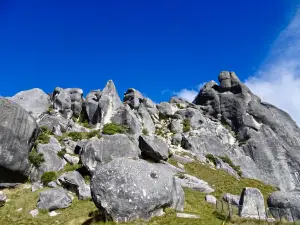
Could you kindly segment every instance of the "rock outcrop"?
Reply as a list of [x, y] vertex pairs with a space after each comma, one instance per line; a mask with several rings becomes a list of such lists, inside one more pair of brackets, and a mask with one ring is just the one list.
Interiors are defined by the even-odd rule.
[[269, 197], [267, 201], [269, 209], [276, 220], [280, 220], [285, 219], [292, 222], [299, 220], [300, 220], [300, 193], [299, 191], [289, 192], [285, 192], [277, 191], [272, 193]]
[[12, 101], [15, 102], [21, 106], [24, 109], [33, 117], [36, 119], [48, 110], [51, 103], [50, 100], [50, 96], [40, 89], [36, 88], [26, 91], [22, 91], [18, 93], [12, 97], [8, 98]]
[[21, 108], [18, 104], [4, 98], [0, 98], [0, 183], [7, 183], [22, 182], [26, 180], [30, 170], [30, 165], [28, 159], [28, 155], [37, 135], [38, 128], [37, 124], [34, 119], [25, 109]]
[[[200, 91], [194, 102], [195, 104], [200, 105], [204, 113], [207, 117], [216, 118], [233, 131], [241, 148], [233, 151], [235, 155], [242, 150], [244, 157], [233, 157], [233, 161], [241, 165], [244, 175], [250, 177], [264, 180], [277, 186], [284, 190], [292, 190], [299, 186], [297, 175], [296, 171], [300, 171], [300, 129], [288, 114], [272, 105], [263, 102], [246, 87], [233, 72], [222, 71], [219, 76], [220, 86], [212, 81], [206, 84]], [[248, 163], [242, 163], [246, 157]], [[251, 168], [248, 166], [252, 164]]]
[[37, 203], [38, 210], [39, 209], [48, 210], [50, 211], [58, 209], [66, 208], [70, 206], [72, 202], [72, 200], [67, 191], [61, 188], [54, 188], [52, 189], [46, 190], [41, 192], [39, 195], [39, 199]]

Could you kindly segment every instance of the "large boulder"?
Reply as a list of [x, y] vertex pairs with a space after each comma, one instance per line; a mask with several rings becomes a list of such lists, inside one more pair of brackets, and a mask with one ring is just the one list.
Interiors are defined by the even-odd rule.
[[211, 187], [210, 187], [208, 183], [195, 177], [188, 174], [183, 174], [178, 178], [176, 178], [178, 182], [179, 182], [182, 187], [188, 188], [204, 193], [210, 193], [214, 192], [214, 189]]
[[[260, 179], [277, 186], [282, 190], [289, 191], [299, 187], [298, 177], [295, 171], [300, 171], [300, 129], [288, 114], [272, 105], [261, 102], [259, 98], [250, 91], [238, 78], [234, 72], [223, 71], [219, 76], [220, 86], [212, 81], [208, 83], [201, 89], [194, 102], [196, 104], [200, 106], [206, 116], [220, 120], [224, 126], [233, 132], [240, 146], [244, 156], [239, 159], [244, 176]], [[241, 163], [246, 156], [249, 163]], [[247, 166], [252, 164], [251, 168]]]
[[85, 184], [85, 180], [84, 179], [80, 173], [76, 171], [71, 171], [63, 174], [58, 178], [58, 180], [64, 187], [72, 192], [76, 193], [79, 199], [86, 200], [91, 198], [90, 189], [90, 187], [89, 186]]
[[37, 133], [38, 127], [34, 119], [25, 109], [21, 108], [18, 104], [4, 98], [0, 98], [0, 183], [11, 183], [22, 182], [26, 180], [30, 170], [30, 165], [28, 159], [28, 154], [35, 140]]
[[138, 114], [141, 119], [142, 125], [143, 125], [143, 129], [147, 130], [147, 131], [149, 135], [153, 135], [155, 132], [155, 126], [150, 114], [149, 113], [144, 104], [145, 103], [141, 103], [139, 106], [138, 110]]
[[120, 108], [123, 107], [123, 104], [120, 99], [115, 86], [112, 80], [109, 80], [106, 85], [102, 92], [101, 96], [99, 100], [99, 106], [101, 110], [101, 123], [104, 124], [111, 122], [111, 119], [115, 111]]
[[173, 107], [170, 103], [166, 102], [161, 102], [161, 103], [157, 105], [157, 108], [160, 114], [164, 116], [172, 116], [175, 112], [176, 109], [174, 108]]
[[54, 188], [52, 189], [46, 190], [41, 192], [39, 195], [39, 199], [37, 203], [37, 208], [39, 209], [52, 211], [58, 209], [66, 208], [70, 206], [72, 202], [72, 198], [69, 195], [67, 191], [62, 188]]
[[109, 162], [116, 158], [125, 157], [134, 158], [138, 158], [140, 154], [140, 150], [139, 150], [137, 145], [130, 140], [125, 134], [116, 134], [114, 135], [104, 135], [99, 139], [93, 138], [87, 141], [84, 145], [81, 151], [81, 159], [82, 163], [88, 171], [92, 173], [95, 171], [97, 164], [104, 164]]
[[28, 112], [32, 116], [36, 119], [42, 114], [46, 112], [48, 110], [51, 103], [50, 100], [50, 96], [40, 89], [36, 88], [28, 90], [22, 91], [18, 93], [12, 97], [8, 98], [12, 101], [17, 103], [18, 104]]
[[77, 117], [79, 117], [80, 113], [81, 113], [83, 100], [82, 96], [83, 94], [83, 90], [78, 88], [69, 88], [65, 89], [58, 87], [54, 89], [54, 91], [52, 96], [54, 109], [58, 110], [59, 113], [65, 118], [71, 118], [72, 116]]
[[37, 147], [37, 153], [41, 153], [43, 156], [44, 160], [38, 168], [33, 167], [31, 172], [30, 177], [32, 181], [36, 181], [40, 180], [43, 173], [45, 172], [54, 171], [58, 171], [62, 169], [63, 169], [66, 164], [66, 161], [58, 155], [58, 152], [61, 151], [61, 147], [57, 139], [51, 136], [50, 138], [50, 142], [47, 144], [38, 144]]
[[179, 210], [183, 210], [183, 191], [174, 178], [167, 170], [162, 170], [154, 164], [149, 163], [143, 160], [136, 160], [120, 158], [114, 160], [107, 164], [98, 166], [92, 179], [91, 184], [92, 198], [97, 207], [103, 212], [107, 219], [118, 222], [129, 221], [141, 218], [142, 219], [148, 219], [160, 212], [163, 208], [173, 206]]
[[126, 103], [129, 104], [131, 108], [136, 109], [138, 108], [140, 104], [143, 100], [143, 98], [142, 94], [138, 91], [132, 88], [130, 88], [125, 92], [123, 100], [125, 104]]
[[100, 89], [96, 91], [91, 91], [86, 97], [86, 99], [84, 103], [84, 107], [86, 114], [88, 120], [90, 124], [94, 125], [101, 122], [101, 109], [99, 105], [99, 102], [101, 95]]
[[42, 127], [46, 127], [55, 134], [60, 136], [64, 132], [66, 132], [71, 125], [72, 121], [65, 118], [57, 116], [45, 114], [46, 115], [41, 116], [41, 117], [38, 122], [39, 126]]
[[300, 192], [296, 191], [290, 192], [285, 192], [277, 191], [272, 193], [269, 197], [267, 201], [269, 209], [276, 220], [280, 220], [283, 218], [287, 219], [289, 221], [295, 221], [300, 220]]
[[194, 129], [200, 129], [198, 128], [202, 127], [206, 120], [203, 115], [201, 111], [198, 109], [190, 108], [186, 108], [188, 109], [182, 109], [177, 111], [176, 114], [182, 116], [182, 118], [189, 120], [191, 128]]
[[155, 162], [159, 162], [161, 160], [167, 160], [168, 158], [169, 152], [168, 145], [162, 140], [154, 136], [147, 136], [143, 135], [139, 137], [139, 146], [142, 152], [142, 155], [147, 158], [149, 158], [155, 161]]
[[132, 135], [137, 138], [140, 134], [142, 129], [141, 128], [141, 124], [139, 120], [135, 114], [130, 108], [128, 105], [125, 105], [124, 107], [117, 109], [111, 119], [112, 122], [120, 125], [124, 125], [124, 126], [128, 127], [128, 133]]
[[252, 188], [246, 187], [248, 188], [244, 188], [241, 194], [239, 205], [240, 205], [239, 210], [239, 214], [241, 217], [248, 218], [256, 219], [265, 220], [266, 216], [264, 200], [264, 198], [260, 191], [256, 188]]

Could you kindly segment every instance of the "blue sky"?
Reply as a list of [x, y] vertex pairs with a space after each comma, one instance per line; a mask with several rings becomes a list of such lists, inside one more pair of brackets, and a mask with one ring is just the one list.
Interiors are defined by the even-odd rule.
[[[157, 102], [169, 100], [170, 96], [176, 94], [181, 95], [184, 88], [189, 93], [197, 90], [199, 84], [216, 78], [221, 70], [234, 70], [243, 81], [255, 88], [269, 79], [266, 75], [279, 56], [276, 49], [285, 49], [285, 45], [295, 29], [282, 42], [282, 34], [297, 17], [299, 1], [293, 0], [254, 0], [250, 1], [232, 0], [197, 0], [193, 1], [161, 0], [111, 1], [41, 0], [0, 0], [0, 67], [1, 81], [0, 96], [11, 96], [20, 91], [38, 87], [49, 93], [57, 86], [64, 87], [81, 87], [86, 94], [93, 89], [103, 89], [107, 80], [113, 79], [121, 96], [127, 88], [134, 87]], [[288, 45], [295, 46], [293, 42]], [[256, 93], [260, 93], [257, 87]]]

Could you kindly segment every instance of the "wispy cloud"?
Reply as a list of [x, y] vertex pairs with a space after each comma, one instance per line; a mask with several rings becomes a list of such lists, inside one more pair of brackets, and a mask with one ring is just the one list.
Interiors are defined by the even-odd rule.
[[200, 92], [199, 91], [206, 82], [204, 82], [198, 85], [193, 89], [181, 89], [181, 90], [177, 92], [173, 92], [173, 94], [187, 101], [191, 102], [195, 99], [196, 95]]
[[300, 125], [300, 8], [298, 10], [287, 27], [281, 32], [272, 47], [269, 55], [256, 74], [245, 81], [246, 85], [265, 102], [268, 102], [288, 112], [295, 121]]

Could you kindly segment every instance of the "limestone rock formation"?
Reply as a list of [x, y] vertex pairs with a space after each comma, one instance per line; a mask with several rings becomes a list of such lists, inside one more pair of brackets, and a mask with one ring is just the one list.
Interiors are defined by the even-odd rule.
[[[176, 185], [177, 184], [172, 176], [165, 170], [161, 170], [153, 164], [147, 162], [143, 160], [136, 160], [120, 158], [114, 160], [107, 164], [98, 166], [92, 179], [91, 184], [92, 197], [94, 202], [99, 209], [104, 212], [106, 218], [118, 222], [125, 221], [129, 221], [140, 218], [144, 219], [148, 219], [155, 215], [163, 208], [171, 206], [175, 203], [181, 202], [182, 194], [178, 195], [178, 193], [182, 193], [181, 187]], [[176, 203], [178, 209], [182, 209], [183, 208]]]
[[25, 109], [21, 108], [18, 104], [4, 98], [0, 98], [0, 183], [12, 183], [21, 182], [27, 179], [29, 172], [30, 167], [28, 159], [28, 153], [29, 153], [37, 135], [38, 127], [34, 119]]
[[51, 103], [50, 100], [50, 96], [45, 93], [45, 92], [38, 88], [35, 88], [30, 90], [22, 91], [18, 93], [12, 97], [8, 98], [12, 101], [15, 102], [21, 106], [24, 109], [33, 117], [36, 119], [48, 110]]

